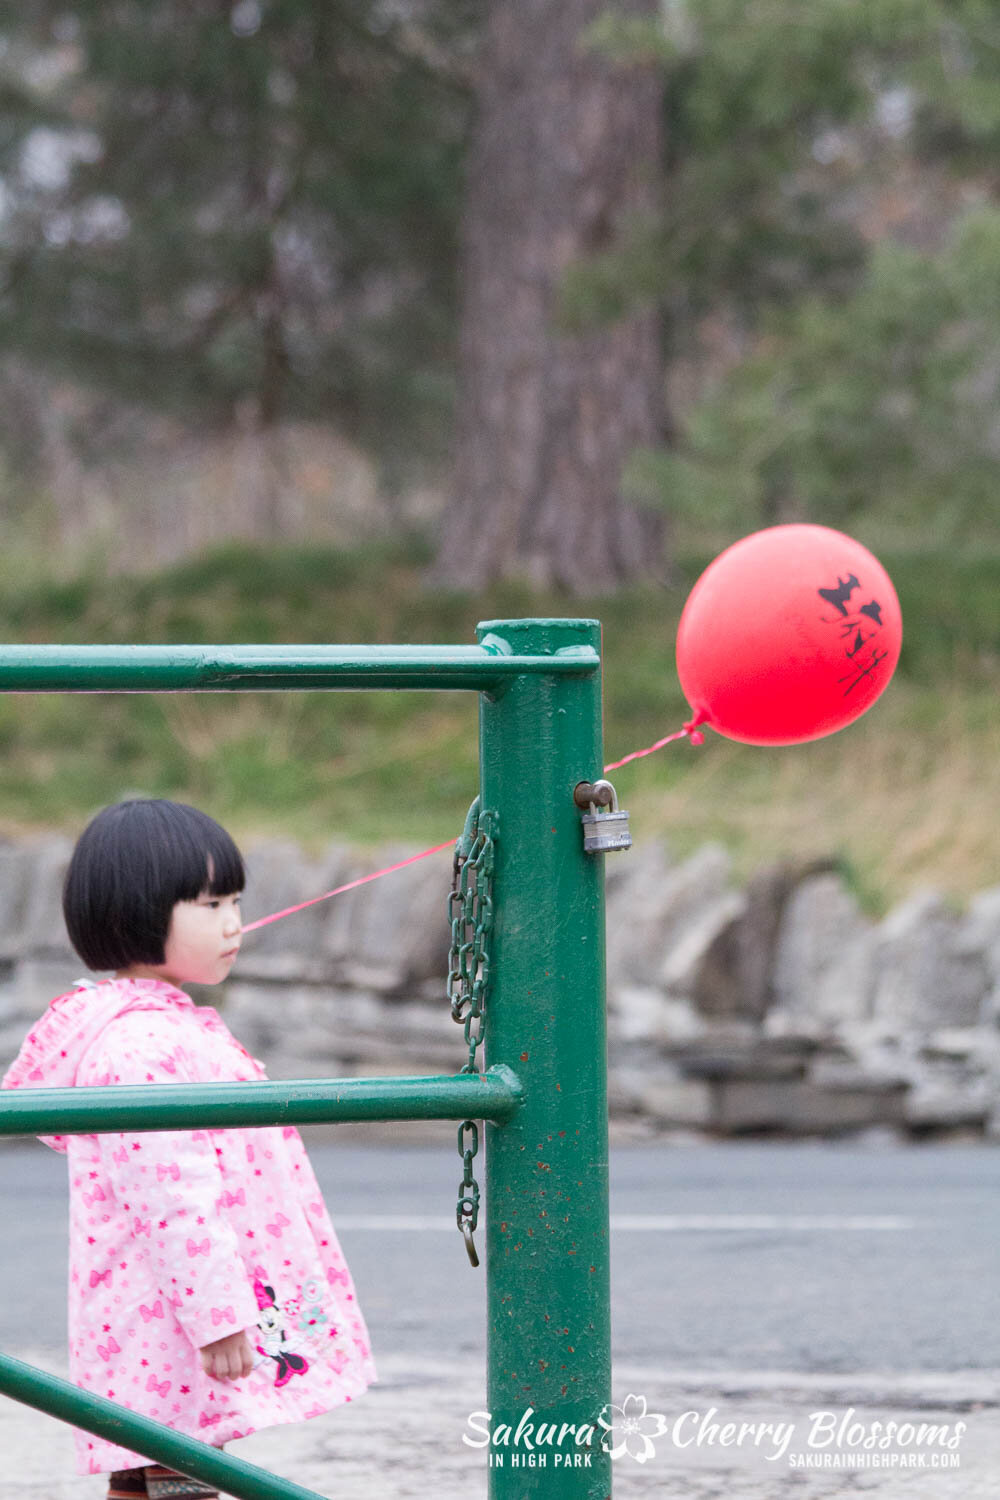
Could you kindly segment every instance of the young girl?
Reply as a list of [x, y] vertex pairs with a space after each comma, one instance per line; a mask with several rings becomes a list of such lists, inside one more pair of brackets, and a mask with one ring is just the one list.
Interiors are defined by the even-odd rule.
[[[69, 1347], [74, 1383], [216, 1447], [264, 1427], [315, 1416], [359, 1396], [377, 1376], [354, 1286], [298, 1132], [289, 1127], [42, 1137], [68, 1156], [70, 1191]], [[244, 864], [232, 839], [214, 820], [193, 808], [166, 800], [140, 799], [107, 807], [87, 826], [74, 851], [64, 885], [63, 908], [70, 941], [90, 970], [115, 972], [99, 983], [86, 979], [51, 1003], [2, 1081], [6, 1088], [202, 1083], [265, 1078], [264, 1068], [234, 1039], [214, 1009], [194, 1004], [180, 985], [219, 983], [229, 975], [240, 946]], [[215, 1490], [150, 1464], [141, 1456], [83, 1431], [76, 1433], [79, 1472], [111, 1472], [109, 1497], [212, 1496]]]

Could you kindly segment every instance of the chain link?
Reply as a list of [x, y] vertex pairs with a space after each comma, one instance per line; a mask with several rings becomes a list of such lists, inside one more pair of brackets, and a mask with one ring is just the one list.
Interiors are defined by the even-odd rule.
[[[447, 990], [453, 1021], [462, 1025], [469, 1052], [461, 1073], [479, 1072], [478, 1050], [485, 1040], [486, 1002], [490, 966], [489, 939], [493, 922], [492, 884], [495, 825], [494, 816], [481, 810], [479, 797], [471, 806], [462, 835], [456, 844], [449, 907], [451, 938]], [[480, 1145], [477, 1122], [465, 1119], [458, 1129], [458, 1149], [465, 1165], [456, 1208], [456, 1221], [464, 1237], [471, 1265], [479, 1264], [472, 1236], [478, 1222], [479, 1190], [471, 1165]]]
[[[457, 1224], [464, 1236], [467, 1250], [471, 1264], [475, 1267], [480, 1263], [473, 1239], [473, 1232], [477, 1226], [480, 1191], [473, 1173], [472, 1161], [478, 1150], [479, 1136], [477, 1122], [467, 1119], [458, 1128], [458, 1149], [463, 1158], [464, 1168], [463, 1180], [459, 1187], [459, 1197], [456, 1209]], [[466, 1145], [464, 1139], [466, 1132], [470, 1132], [470, 1145]]]

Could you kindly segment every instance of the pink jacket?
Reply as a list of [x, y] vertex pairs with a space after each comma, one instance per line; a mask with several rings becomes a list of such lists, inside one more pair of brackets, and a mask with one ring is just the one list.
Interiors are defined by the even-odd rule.
[[[354, 1286], [298, 1132], [291, 1127], [41, 1137], [68, 1157], [70, 1189], [69, 1358], [74, 1383], [218, 1447], [263, 1427], [314, 1417], [359, 1395], [378, 1377]], [[87, 981], [50, 1003], [3, 1080], [3, 1087], [59, 1087], [253, 1080], [265, 1077], [263, 1067], [234, 1039], [214, 1009], [200, 1006], [165, 980]], [[202, 1369], [199, 1347], [244, 1328], [257, 1354], [251, 1376], [236, 1383], [209, 1378]], [[150, 1460], [88, 1433], [76, 1433], [79, 1472], [92, 1473], [137, 1466]]]

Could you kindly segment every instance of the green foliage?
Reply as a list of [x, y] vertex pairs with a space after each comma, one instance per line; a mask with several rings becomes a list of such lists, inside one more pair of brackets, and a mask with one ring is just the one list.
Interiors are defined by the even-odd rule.
[[[460, 66], [475, 4], [417, 4], [406, 13], [364, 0], [242, 0], [237, 5], [190, 5], [177, 0], [82, 1], [71, 9], [38, 0], [31, 6], [0, 4], [2, 103], [0, 161], [8, 172], [9, 212], [0, 252], [0, 331], [6, 344], [122, 393], [222, 422], [246, 402], [263, 422], [285, 415], [335, 418], [362, 436], [406, 442], [407, 421], [433, 428], [448, 401], [460, 167], [469, 101]], [[75, 155], [65, 181], [42, 185], [23, 170], [25, 145], [37, 147], [42, 123]]]
[[[450, 447], [463, 152], [471, 114], [472, 54], [484, 22], [483, 0], [250, 0], [196, 7], [179, 0], [83, 0], [69, 10], [58, 0], [0, 1], [0, 171], [9, 197], [0, 237], [0, 332], [9, 351], [200, 421], [330, 418], [368, 444], [402, 477], [413, 454], [440, 462]], [[657, 68], [664, 78], [664, 177], [659, 205], [566, 272], [559, 317], [568, 330], [623, 318], [637, 303], [658, 305], [671, 367], [710, 369], [713, 382], [674, 400], [670, 448], [635, 455], [625, 479], [631, 497], [669, 508], [678, 540], [727, 540], [757, 525], [801, 515], [937, 545], [997, 538], [997, 381], [1000, 317], [995, 161], [1000, 144], [1000, 16], [990, 0], [666, 0], [645, 20], [609, 7], [580, 41], [623, 70]], [[943, 203], [918, 250], [863, 214], [898, 179], [926, 195], [939, 184]], [[25, 467], [37, 446], [12, 381], [0, 424], [7, 469]], [[44, 181], [24, 166], [46, 129], [70, 152], [65, 181]], [[901, 111], [896, 128], [878, 123], [887, 98]], [[956, 202], [973, 207], [943, 235]]]
[[954, 170], [964, 174], [993, 169], [1000, 138], [1000, 83], [997, 72], [997, 57], [1000, 52], [1000, 17], [990, 0], [881, 0], [872, 6], [869, 22], [874, 42], [880, 47], [881, 75], [889, 81], [904, 82], [914, 91], [916, 146], [925, 161], [943, 157]]
[[693, 413], [683, 440], [674, 451], [638, 455], [629, 476], [632, 489], [690, 515], [704, 508], [738, 530], [798, 517], [845, 525], [874, 514], [882, 526], [936, 547], [976, 539], [1000, 543], [1000, 440], [995, 417], [1000, 386], [1000, 210], [980, 209], [960, 220], [941, 254], [923, 254], [887, 241], [874, 249], [867, 274], [854, 294], [837, 302], [813, 296], [770, 318], [755, 352], [727, 375]]
[[871, 106], [871, 91], [858, 59], [869, 43], [866, 0], [816, 0], [805, 8], [795, 0], [776, 0], [748, 6], [736, 0], [700, 0], [697, 5], [676, 0], [664, 8], [663, 21], [625, 22], [611, 10], [589, 31], [588, 44], [623, 65], [660, 65], [665, 81], [665, 178], [662, 209], [654, 224], [621, 226], [620, 243], [571, 269], [563, 292], [564, 316], [574, 324], [619, 315], [631, 300], [658, 299], [666, 313], [671, 352], [681, 352], [690, 342], [696, 321], [707, 311], [732, 306], [751, 318], [759, 308], [821, 286], [844, 287], [862, 260], [859, 235], [837, 210], [837, 174], [821, 168], [811, 152], [817, 136], [835, 124], [859, 120]]
[[[634, 454], [624, 480], [631, 499], [666, 507], [680, 539], [712, 531], [723, 542], [760, 525], [801, 518], [871, 529], [874, 536], [930, 547], [1000, 542], [1000, 436], [995, 417], [1000, 373], [1000, 212], [994, 207], [996, 151], [1000, 146], [1000, 18], [984, 0], [820, 0], [806, 7], [784, 0], [746, 6], [735, 0], [672, 1], [663, 23], [625, 24], [611, 11], [591, 30], [590, 41], [620, 62], [659, 66], [666, 83], [667, 180], [663, 212], [654, 223], [624, 227], [618, 244], [570, 271], [564, 291], [565, 317], [576, 325], [621, 315], [635, 299], [660, 301], [673, 356], [696, 354], [706, 318], [722, 324], [745, 355], [717, 360], [713, 378], [687, 409], [675, 413], [670, 447]], [[885, 234], [872, 245], [861, 238], [859, 204], [888, 192], [895, 177], [901, 193], [930, 195], [937, 180], [943, 201], [921, 209], [939, 243], [919, 251]], [[964, 180], [967, 208], [942, 238], [949, 212], [949, 176]], [[891, 131], [876, 122], [887, 99], [899, 113]]]
[[[751, 314], [775, 301], [849, 288], [866, 257], [846, 199], [860, 182], [877, 180], [879, 164], [872, 158], [848, 174], [836, 153], [823, 149], [833, 132], [855, 131], [861, 150], [873, 158], [884, 146], [872, 128], [881, 98], [896, 89], [913, 117], [914, 150], [925, 163], [940, 157], [956, 172], [992, 171], [1000, 138], [1000, 17], [989, 0], [817, 0], [805, 6], [796, 0], [666, 0], [658, 19], [627, 20], [611, 9], [588, 32], [587, 43], [622, 65], [657, 65], [664, 75], [666, 176], [663, 209], [656, 227], [656, 254], [637, 257], [627, 225], [618, 249], [574, 270], [567, 288], [568, 305], [583, 317], [591, 292], [595, 316], [609, 305], [605, 289], [616, 265], [622, 287], [637, 297], [660, 296], [678, 327], [696, 313], [728, 304]], [[640, 236], [653, 243], [648, 225]]]

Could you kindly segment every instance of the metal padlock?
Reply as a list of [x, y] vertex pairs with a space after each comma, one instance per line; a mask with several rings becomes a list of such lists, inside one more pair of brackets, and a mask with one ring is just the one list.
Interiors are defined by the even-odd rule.
[[[592, 783], [582, 783], [576, 788], [575, 801], [588, 809], [582, 812], [584, 839], [584, 851], [588, 853], [601, 853], [629, 850], [632, 846], [628, 811], [618, 807], [617, 795], [611, 783], [603, 779]], [[608, 810], [601, 810], [601, 805], [609, 805]]]

